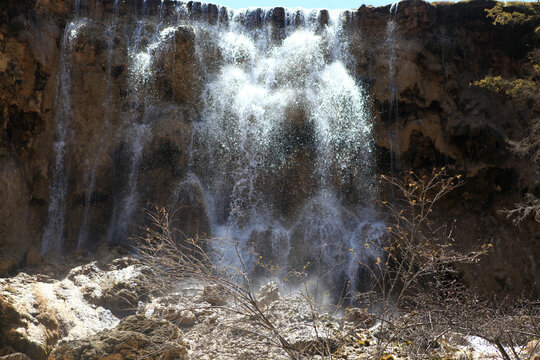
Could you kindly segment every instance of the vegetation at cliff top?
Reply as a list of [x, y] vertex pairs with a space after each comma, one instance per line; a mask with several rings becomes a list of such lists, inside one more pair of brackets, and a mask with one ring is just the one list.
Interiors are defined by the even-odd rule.
[[[503, 2], [498, 2], [492, 9], [486, 9], [487, 15], [489, 18], [493, 18], [493, 23], [496, 25], [517, 25], [532, 24], [538, 26], [537, 23], [540, 19], [540, 3], [536, 2], [517, 2], [513, 1]], [[538, 27], [534, 31], [538, 31]]]

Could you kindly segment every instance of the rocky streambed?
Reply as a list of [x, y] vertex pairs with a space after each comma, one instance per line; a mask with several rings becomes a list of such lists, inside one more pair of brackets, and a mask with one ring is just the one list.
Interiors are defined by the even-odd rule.
[[[130, 256], [121, 257], [122, 249], [105, 245], [100, 248], [102, 260], [95, 261], [87, 254], [79, 253], [62, 262], [44, 258], [34, 267], [28, 267], [13, 277], [0, 279], [0, 360], [125, 359], [288, 359], [295, 355], [300, 358], [371, 359], [381, 351], [382, 342], [379, 338], [379, 322], [364, 309], [317, 305], [305, 292], [288, 290], [271, 281], [260, 287], [253, 297], [269, 324], [256, 317], [246, 315], [237, 299], [226, 298], [218, 289], [187, 281], [180, 282], [176, 290], [167, 294], [158, 294], [151, 290], [152, 269]], [[465, 359], [480, 359], [497, 358], [496, 349], [489, 347], [477, 338], [447, 334], [431, 352], [432, 358]], [[406, 342], [397, 340], [386, 345], [385, 359], [411, 358]], [[533, 342], [525, 350], [528, 357], [536, 359], [534, 351], [538, 346]]]

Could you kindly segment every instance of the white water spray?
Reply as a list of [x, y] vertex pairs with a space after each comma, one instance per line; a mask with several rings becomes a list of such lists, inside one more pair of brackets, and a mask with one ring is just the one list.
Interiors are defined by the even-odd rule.
[[[286, 13], [285, 19], [294, 19], [294, 26], [288, 21], [281, 41], [274, 41], [275, 29], [264, 26], [254, 31], [245, 29], [246, 20], [254, 17], [253, 10], [247, 9], [230, 15], [235, 20], [225, 32], [212, 28], [205, 28], [222, 53], [222, 61], [216, 73], [209, 74], [204, 96], [205, 104], [201, 122], [197, 124], [198, 147], [194, 148], [195, 167], [203, 186], [215, 205], [211, 226], [215, 236], [230, 240], [217, 246], [223, 262], [231, 266], [245, 265], [250, 272], [256, 267], [256, 259], [252, 254], [263, 252], [265, 256], [285, 266], [300, 266], [311, 259], [308, 253], [318, 253], [319, 267], [329, 269], [334, 266], [338, 268], [332, 282], [342, 278], [354, 279], [358, 261], [350, 258], [345, 252], [352, 247], [358, 257], [366, 253], [366, 248], [351, 243], [366, 241], [366, 227], [382, 228], [382, 224], [368, 217], [359, 204], [358, 210], [347, 210], [342, 197], [334, 187], [335, 182], [347, 183], [352, 178], [352, 186], [366, 201], [372, 197], [372, 149], [371, 124], [366, 91], [353, 77], [350, 68], [351, 62], [339, 12], [332, 12], [329, 24], [320, 32], [315, 31], [319, 25], [305, 19], [318, 19], [310, 13], [295, 9], [295, 14]], [[304, 174], [317, 179], [314, 188], [309, 190], [313, 195], [292, 219], [284, 219], [276, 213], [277, 189], [272, 186], [272, 174], [289, 166], [291, 155], [306, 151], [301, 139], [285, 137], [294, 119], [309, 132], [314, 148], [314, 171]], [[270, 9], [258, 14], [263, 22], [271, 18]], [[243, 261], [237, 259], [237, 249], [242, 249]]]
[[397, 14], [399, 6], [399, 1], [391, 5], [386, 31], [386, 46], [389, 50], [388, 62], [389, 74], [389, 85], [388, 83], [390, 98], [388, 116], [388, 122], [394, 126], [388, 126], [388, 137], [390, 145], [390, 162], [391, 172], [393, 173], [397, 165], [398, 169], [400, 166], [399, 158], [395, 158], [395, 154], [399, 154], [399, 129], [398, 114], [399, 106], [397, 95], [397, 72], [396, 65], [397, 61], [396, 38], [398, 28], [397, 19]]
[[[141, 203], [142, 184], [150, 183], [139, 179], [146, 170], [147, 152], [158, 135], [171, 141], [172, 134], [164, 134], [162, 119], [165, 108], [172, 107], [186, 111], [195, 109], [196, 115], [176, 116], [171, 109], [169, 123], [184, 121], [178, 128], [192, 133], [180, 135], [187, 149], [187, 167], [170, 182], [177, 186], [171, 197], [173, 205], [190, 206], [204, 212], [204, 219], [212, 235], [227, 240], [215, 246], [225, 263], [234, 264], [239, 248], [248, 271], [258, 271], [256, 254], [282, 268], [301, 267], [309, 262], [323, 272], [332, 272], [328, 279], [338, 288], [350, 280], [350, 290], [356, 290], [359, 259], [374, 262], [378, 254], [364, 245], [377, 241], [384, 227], [370, 208], [376, 196], [373, 175], [373, 142], [367, 90], [355, 74], [356, 65], [349, 51], [349, 36], [344, 12], [295, 9], [247, 9], [235, 11], [206, 4], [176, 4], [176, 14], [162, 1], [155, 15], [150, 14], [153, 5], [144, 1], [141, 15], [130, 22], [119, 21], [107, 28], [106, 93], [103, 133], [109, 132], [113, 106], [120, 108], [120, 124], [114, 141], [113, 166], [115, 174], [112, 214], [106, 237], [110, 242], [125, 242], [131, 234], [136, 211], [145, 205]], [[196, 104], [173, 104], [174, 95], [164, 100], [159, 92], [164, 88], [174, 92], [174, 86], [167, 77], [170, 63], [159, 66], [172, 52], [185, 51], [192, 39], [178, 41], [178, 35], [194, 34], [195, 66], [200, 73], [202, 93]], [[89, 240], [91, 197], [96, 185], [98, 159], [104, 155], [99, 150], [87, 167], [85, 206], [78, 241], [78, 247], [84, 247]], [[126, 72], [118, 81], [127, 83], [115, 105], [112, 95], [116, 83], [111, 80], [115, 39], [125, 33]], [[60, 76], [69, 77], [71, 42], [65, 40]], [[65, 183], [59, 175], [56, 185], [63, 189], [62, 201], [50, 203], [55, 212], [65, 213]], [[61, 130], [65, 113], [72, 111], [58, 101], [59, 139], [66, 139]], [[55, 217], [50, 209], [50, 218], [61, 219], [61, 226], [51, 226], [47, 233], [61, 233], [64, 216]], [[59, 93], [70, 93], [69, 79], [62, 79]], [[59, 159], [57, 165], [63, 175], [64, 162]], [[64, 152], [63, 141], [59, 143], [59, 154]], [[115, 14], [120, 5], [114, 1]], [[177, 77], [175, 63], [171, 70]]]

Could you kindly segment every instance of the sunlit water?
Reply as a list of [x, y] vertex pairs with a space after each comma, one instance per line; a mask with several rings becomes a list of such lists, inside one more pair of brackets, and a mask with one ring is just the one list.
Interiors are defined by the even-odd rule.
[[[373, 161], [369, 99], [365, 89], [353, 76], [350, 69], [352, 65], [340, 12], [331, 12], [329, 25], [321, 27], [317, 12], [295, 9], [286, 14], [285, 19], [298, 19], [283, 29], [284, 35], [282, 41], [273, 41], [271, 28], [262, 27], [256, 31], [249, 30], [240, 20], [250, 18], [250, 9], [230, 13], [233, 22], [228, 28], [204, 27], [221, 52], [222, 59], [217, 70], [208, 77], [204, 92], [204, 111], [196, 129], [200, 145], [193, 149], [195, 163], [205, 164], [197, 174], [207, 196], [213, 235], [233, 241], [236, 245], [218, 246], [224, 263], [234, 268], [244, 266], [253, 271], [261, 252], [270, 263], [289, 269], [309, 269], [324, 273], [329, 270], [326, 280], [335, 283], [350, 281], [353, 290], [359, 286], [356, 281], [361, 263], [376, 257], [377, 251], [366, 248], [365, 243], [378, 242], [382, 235], [383, 224], [377, 221], [374, 212], [367, 210], [375, 196], [372, 172]], [[301, 176], [312, 178], [308, 195], [293, 218], [284, 218], [276, 208], [280, 192], [271, 179], [294, 162], [294, 154], [308, 152], [313, 169], [300, 173], [295, 181], [302, 181]], [[335, 185], [348, 183], [360, 197], [354, 204], [346, 203]], [[308, 137], [308, 141], [289, 135], [292, 121]], [[237, 249], [242, 249], [242, 261], [238, 260]], [[262, 19], [271, 18], [270, 14], [262, 14]]]
[[[189, 206], [197, 202], [209, 224], [211, 235], [223, 240], [215, 242], [218, 264], [245, 269], [248, 273], [261, 274], [261, 261], [281, 275], [292, 269], [320, 275], [326, 282], [339, 288], [359, 289], [362, 263], [375, 261], [379, 255], [376, 246], [383, 237], [384, 225], [372, 207], [377, 195], [373, 172], [374, 162], [370, 100], [366, 88], [356, 76], [354, 59], [349, 52], [349, 37], [342, 12], [298, 9], [285, 9], [282, 17], [276, 9], [257, 9], [229, 10], [218, 6], [215, 18], [209, 21], [209, 5], [177, 3], [173, 13], [162, 5], [157, 15], [147, 16], [147, 4], [143, 1], [140, 16], [128, 24], [116, 23], [115, 17], [104, 30], [106, 41], [105, 71], [107, 92], [104, 107], [103, 137], [113, 136], [121, 149], [125, 168], [120, 189], [113, 194], [113, 206], [106, 236], [109, 242], [127, 242], [136, 210], [144, 206], [140, 198], [140, 175], [145, 152], [155, 135], [154, 123], [165, 107], [153, 81], [163, 70], [155, 63], [162, 55], [177, 50], [175, 38], [180, 27], [192, 27], [195, 34], [196, 67], [201, 70], [202, 95], [197, 104], [198, 117], [190, 126], [187, 169], [177, 177], [169, 202], [176, 206]], [[67, 187], [63, 158], [65, 137], [70, 115], [70, 75], [72, 44], [77, 32], [77, 23], [67, 27], [62, 47], [57, 94], [56, 119], [59, 137], [55, 144], [56, 164], [51, 193], [48, 224], [43, 237], [43, 251], [61, 248]], [[122, 91], [124, 104], [113, 104], [111, 72], [115, 37], [125, 37], [127, 83]], [[97, 157], [115, 154], [89, 154], [86, 192], [78, 245], [83, 248], [88, 241], [91, 196], [96, 183]], [[112, 107], [122, 105], [121, 119], [111, 119]], [[109, 122], [121, 123], [115, 135], [110, 133]], [[189, 14], [196, 8], [199, 19]], [[115, 16], [120, 4], [114, 3]]]

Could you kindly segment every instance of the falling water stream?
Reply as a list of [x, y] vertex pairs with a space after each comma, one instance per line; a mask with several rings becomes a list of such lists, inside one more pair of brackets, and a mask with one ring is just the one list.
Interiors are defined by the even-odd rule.
[[390, 124], [388, 132], [388, 137], [390, 144], [390, 161], [391, 173], [400, 168], [400, 159], [396, 154], [400, 153], [399, 142], [398, 102], [397, 93], [397, 71], [396, 67], [397, 59], [396, 41], [397, 31], [397, 14], [399, 6], [399, 2], [396, 2], [391, 5], [386, 30], [386, 45], [389, 50], [388, 62], [389, 74], [389, 92], [390, 96], [388, 116], [388, 123]]
[[[104, 236], [109, 242], [126, 243], [137, 211], [146, 205], [140, 200], [142, 169], [145, 163], [145, 152], [157, 135], [156, 124], [164, 112], [179, 113], [180, 105], [164, 101], [154, 81], [165, 70], [158, 65], [159, 59], [172, 52], [176, 55], [179, 31], [194, 31], [194, 66], [200, 71], [200, 96], [184, 136], [187, 164], [176, 176], [169, 200], [174, 207], [199, 206], [207, 222], [210, 234], [223, 241], [215, 245], [221, 261], [228, 264], [238, 262], [237, 249], [242, 253], [242, 262], [250, 273], [257, 270], [257, 255], [280, 268], [304, 268], [329, 273], [329, 282], [349, 282], [352, 291], [360, 286], [358, 276], [362, 262], [373, 261], [380, 254], [370, 245], [382, 239], [385, 226], [371, 206], [378, 196], [373, 174], [375, 166], [369, 96], [366, 87], [355, 74], [344, 12], [280, 8], [231, 10], [202, 3], [175, 3], [173, 12], [162, 4], [157, 15], [147, 15], [147, 2], [143, 1], [137, 19], [128, 23], [117, 22], [117, 1], [114, 6], [114, 17], [103, 30], [106, 40], [106, 78], [102, 138], [114, 136], [115, 152], [109, 155], [99, 145], [98, 153], [86, 155], [90, 162], [77, 247], [86, 247], [92, 209], [91, 198], [96, 184], [98, 159], [108, 155], [126, 169], [116, 174], [122, 185], [112, 193], [111, 218]], [[43, 252], [61, 248], [67, 187], [64, 154], [70, 115], [70, 76], [72, 49], [78, 24], [74, 22], [67, 27], [62, 46], [57, 93], [56, 119], [57, 131], [55, 169], [52, 180], [48, 222], [43, 237]], [[121, 104], [114, 104], [111, 91], [119, 84], [111, 78], [115, 37], [125, 37], [127, 75]], [[113, 107], [120, 108], [119, 119], [113, 119]], [[111, 123], [120, 123], [113, 135]]]
[[[364, 254], [366, 238], [378, 236], [377, 224], [369, 223], [357, 209], [349, 211], [334, 184], [342, 184], [353, 179], [349, 185], [364, 198], [361, 207], [373, 197], [371, 124], [366, 90], [353, 77], [348, 67], [347, 42], [342, 30], [341, 12], [331, 12], [328, 26], [317, 31], [317, 12], [302, 11], [300, 18], [313, 20], [286, 27], [282, 42], [271, 42], [264, 26], [258, 33], [250, 32], [234, 20], [250, 16], [248, 10], [232, 15], [233, 23], [229, 29], [217, 31], [212, 35], [224, 55], [218, 71], [205, 86], [203, 119], [196, 127], [201, 146], [193, 150], [199, 162], [210, 165], [198, 175], [215, 205], [211, 217], [212, 232], [219, 237], [236, 239], [235, 246], [241, 249], [249, 248], [253, 240], [281, 265], [298, 266], [317, 261], [320, 268], [343, 262], [348, 264], [341, 269], [348, 280], [354, 278], [359, 269], [346, 259], [346, 248]], [[309, 136], [312, 169], [301, 175], [311, 178], [311, 188], [294, 219], [282, 219], [276, 212], [278, 191], [272, 182], [273, 174], [283, 172], [295, 154], [306, 150], [301, 138], [290, 136], [292, 118], [298, 123], [293, 125], [303, 129], [303, 136]], [[223, 246], [224, 261], [233, 262], [238, 260], [234, 246]], [[256, 259], [247, 256], [243, 260], [248, 268], [253, 267]], [[315, 254], [311, 258], [301, 254]]]
[[[56, 251], [60, 251], [62, 247], [66, 209], [66, 199], [68, 188], [67, 177], [66, 150], [66, 139], [68, 135], [70, 119], [72, 115], [71, 92], [71, 78], [73, 45], [79, 28], [84, 25], [85, 20], [78, 17], [78, 14], [74, 20], [66, 25], [61, 45], [56, 91], [55, 108], [55, 113], [54, 117], [56, 126], [56, 132], [53, 146], [54, 158], [54, 167], [49, 191], [50, 195], [48, 210], [48, 219], [43, 232], [41, 252], [45, 253], [52, 250]], [[76, 15], [78, 13], [79, 3], [77, 3], [76, 10]]]

